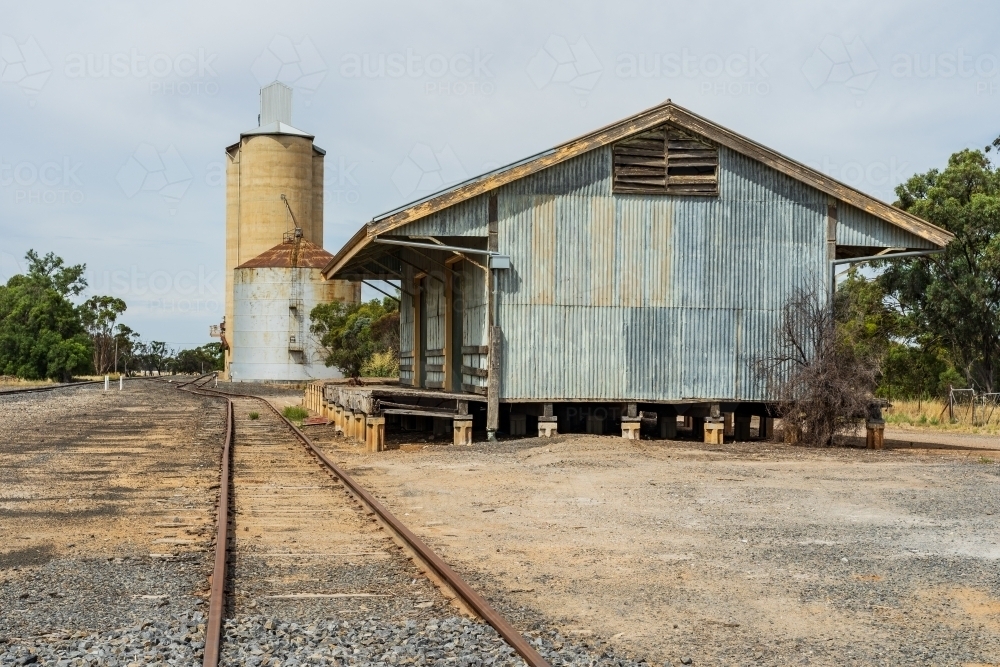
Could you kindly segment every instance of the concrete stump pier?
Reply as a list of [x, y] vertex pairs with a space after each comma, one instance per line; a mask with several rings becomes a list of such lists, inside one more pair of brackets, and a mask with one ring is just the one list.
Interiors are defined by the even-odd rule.
[[709, 419], [706, 419], [704, 423], [704, 444], [722, 445], [724, 441], [725, 422], [721, 419], [717, 421]]
[[641, 422], [641, 417], [623, 417], [621, 422], [622, 426], [622, 438], [629, 440], [640, 440]]
[[543, 416], [538, 418], [538, 433], [539, 437], [553, 437], [558, 435], [558, 418], [553, 416]]
[[368, 452], [378, 452], [386, 450], [385, 431], [385, 417], [368, 416], [366, 420], [366, 428], [367, 430], [365, 439], [366, 447]]
[[473, 440], [472, 435], [473, 420], [471, 416], [464, 418], [460, 415], [455, 417], [453, 421], [454, 437], [453, 441], [454, 445], [466, 446], [471, 445]]

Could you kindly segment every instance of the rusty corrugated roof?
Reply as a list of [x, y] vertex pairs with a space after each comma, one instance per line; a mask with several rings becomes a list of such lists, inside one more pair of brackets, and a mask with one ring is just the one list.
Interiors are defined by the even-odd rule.
[[282, 242], [254, 258], [238, 266], [237, 268], [312, 268], [321, 269], [329, 263], [333, 258], [332, 254], [315, 244], [305, 239], [301, 239], [297, 241]]

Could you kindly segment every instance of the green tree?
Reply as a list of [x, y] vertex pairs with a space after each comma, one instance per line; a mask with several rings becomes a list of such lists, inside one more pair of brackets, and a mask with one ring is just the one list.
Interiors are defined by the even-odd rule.
[[137, 358], [141, 342], [139, 334], [125, 324], [119, 323], [115, 328], [115, 339], [120, 371], [128, 375], [139, 367]]
[[924, 258], [889, 263], [878, 280], [887, 297], [895, 302], [903, 318], [907, 338], [918, 343], [923, 349], [951, 361], [969, 384], [990, 392], [996, 387], [1000, 370], [1000, 172], [992, 165], [983, 151], [964, 150], [952, 155], [943, 171], [934, 170], [915, 176], [895, 189], [900, 200], [894, 205], [955, 233], [955, 240], [940, 254]]
[[69, 299], [79, 295], [86, 287], [84, 276], [85, 265], [66, 266], [63, 260], [50, 253], [42, 257], [31, 249], [25, 256], [28, 263], [28, 273], [12, 276], [0, 290], [0, 373], [32, 379], [49, 378], [67, 381], [75, 374], [86, 373], [90, 368], [92, 346], [84, 327], [80, 309]]
[[144, 347], [143, 361], [146, 371], [155, 371], [158, 375], [168, 369], [173, 359], [173, 355], [165, 342], [157, 341], [153, 341]]
[[221, 343], [212, 342], [196, 348], [182, 350], [177, 353], [171, 364], [174, 373], [207, 373], [223, 369], [223, 360]]
[[[326, 349], [326, 365], [336, 367], [348, 378], [358, 378], [375, 355], [392, 350], [398, 359], [398, 341], [395, 349], [392, 348], [393, 330], [398, 340], [398, 303], [389, 298], [357, 304], [346, 304], [342, 302], [333, 302], [316, 306], [310, 314], [312, 333], [319, 336], [320, 344]], [[380, 371], [385, 368], [385, 363], [377, 365]]]
[[127, 304], [121, 299], [108, 296], [94, 296], [84, 302], [80, 309], [84, 325], [91, 339], [92, 345], [92, 363], [94, 371], [100, 375], [106, 374], [116, 366], [118, 338], [115, 333], [115, 327], [118, 317], [127, 310]]

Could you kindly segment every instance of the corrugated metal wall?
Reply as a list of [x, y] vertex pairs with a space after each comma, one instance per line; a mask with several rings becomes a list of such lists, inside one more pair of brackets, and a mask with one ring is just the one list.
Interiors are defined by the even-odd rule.
[[[672, 400], [693, 399], [765, 400], [754, 378], [753, 361], [768, 355], [783, 303], [796, 287], [826, 288], [826, 195], [742, 155], [720, 147], [719, 197], [611, 195], [611, 148], [606, 146], [498, 189], [499, 251], [511, 255], [513, 269], [500, 272], [500, 326], [503, 332], [502, 400]], [[843, 203], [838, 210], [838, 244], [929, 248], [929, 243]], [[485, 195], [396, 230], [399, 235], [483, 236], [487, 234]], [[488, 343], [486, 286], [483, 271], [465, 262], [463, 346], [480, 346]], [[412, 326], [403, 322], [404, 341]], [[482, 360], [466, 358], [467, 366]]]
[[442, 350], [445, 345], [446, 302], [443, 283], [438, 280], [427, 277], [422, 282], [424, 289], [424, 307], [426, 315], [426, 338], [423, 345], [424, 350]]
[[838, 207], [837, 241], [839, 245], [847, 245], [875, 247], [896, 247], [916, 249], [931, 249], [935, 247], [932, 243], [900, 228], [890, 224], [860, 209], [841, 203]]
[[487, 330], [487, 323], [488, 319], [485, 271], [469, 262], [462, 262], [463, 278], [462, 282], [463, 316], [463, 346], [486, 346], [489, 342]]
[[485, 197], [476, 197], [415, 221], [403, 227], [390, 231], [386, 235], [480, 236], [486, 236], [488, 232], [486, 201]]
[[500, 189], [499, 251], [511, 254], [514, 268], [501, 277], [500, 325], [505, 335], [502, 394], [505, 400], [678, 400], [689, 398], [762, 400], [751, 373], [752, 360], [765, 354], [783, 302], [794, 287], [824, 280], [826, 195], [731, 151], [720, 149], [720, 197], [611, 196], [611, 148], [597, 150]]

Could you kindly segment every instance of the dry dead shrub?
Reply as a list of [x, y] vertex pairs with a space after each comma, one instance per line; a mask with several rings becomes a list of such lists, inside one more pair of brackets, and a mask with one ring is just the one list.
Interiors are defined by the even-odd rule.
[[879, 416], [878, 403], [874, 396], [878, 371], [878, 357], [864, 355], [838, 327], [832, 310], [822, 289], [798, 289], [783, 306], [781, 323], [775, 333], [776, 338], [772, 354], [757, 361], [757, 372], [786, 432], [791, 429], [799, 434], [800, 443], [816, 446], [831, 446], [835, 435], [856, 432], [865, 419]]

